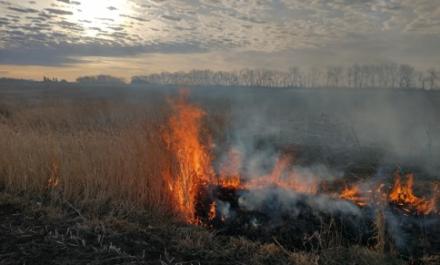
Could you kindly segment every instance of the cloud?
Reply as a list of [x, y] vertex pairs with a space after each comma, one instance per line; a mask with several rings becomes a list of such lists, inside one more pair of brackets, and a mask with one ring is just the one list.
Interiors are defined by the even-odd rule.
[[[277, 54], [290, 54], [290, 58], [307, 57], [296, 55], [300, 53], [307, 55], [313, 54], [343, 61], [353, 58], [376, 58], [380, 56], [399, 58], [418, 58], [419, 62], [427, 56], [418, 47], [425, 47], [437, 52], [434, 44], [440, 45], [434, 36], [440, 35], [440, 7], [436, 0], [327, 0], [312, 0], [308, 1], [296, 0], [265, 1], [259, 0], [130, 0], [126, 1], [108, 0], [102, 5], [95, 5], [86, 0], [64, 0], [24, 1], [0, 1], [0, 12], [5, 15], [0, 18], [0, 46], [4, 55], [9, 51], [22, 58], [16, 61], [44, 64], [36, 59], [46, 60], [35, 55], [31, 61], [20, 55], [21, 50], [25, 55], [29, 52], [42, 50], [46, 57], [52, 55], [45, 50], [50, 50], [54, 59], [46, 59], [51, 64], [69, 64], [77, 62], [72, 58], [86, 56], [129, 56], [133, 54], [156, 52], [161, 53], [203, 53], [207, 51], [233, 54], [241, 56], [243, 60], [254, 60], [247, 54], [258, 54], [261, 59], [270, 53], [284, 62]], [[1, 62], [8, 62], [13, 59], [0, 58]], [[411, 54], [402, 54], [410, 50]], [[401, 40], [412, 40], [405, 43]]]
[[68, 11], [60, 9], [50, 8], [46, 8], [45, 10], [50, 13], [52, 14], [63, 15], [73, 15], [73, 12], [72, 11]]
[[[149, 45], [139, 46], [123, 46], [115, 44], [111, 45], [107, 44], [73, 44], [63, 43], [52, 47], [44, 46], [35, 46], [31, 48], [24, 47], [20, 48], [6, 48], [0, 49], [0, 64], [23, 65], [65, 66], [87, 62], [81, 57], [132, 57], [140, 54], [153, 53], [158, 53], [169, 54], [178, 53], [182, 54], [187, 53], [200, 53], [206, 51], [195, 43], [157, 43]], [[21, 37], [25, 34], [20, 31], [13, 33]], [[45, 36], [40, 36], [40, 38], [45, 38]]]
[[8, 7], [8, 10], [10, 10], [21, 13], [37, 13], [38, 11], [38, 10], [30, 8], [26, 8], [14, 7]]

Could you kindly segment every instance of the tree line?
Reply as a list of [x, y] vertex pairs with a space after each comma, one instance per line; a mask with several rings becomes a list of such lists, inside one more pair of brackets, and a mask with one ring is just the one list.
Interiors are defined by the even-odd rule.
[[297, 67], [292, 67], [287, 71], [279, 71], [264, 69], [244, 69], [236, 71], [193, 70], [189, 72], [166, 72], [132, 77], [132, 84], [182, 85], [189, 85], [236, 86], [275, 87], [320, 88], [373, 88], [426, 89], [440, 89], [440, 69], [430, 68], [427, 70], [421, 71], [410, 65], [406, 64], [386, 63], [388, 64], [356, 64], [346, 67], [342, 66], [314, 67], [304, 69]]

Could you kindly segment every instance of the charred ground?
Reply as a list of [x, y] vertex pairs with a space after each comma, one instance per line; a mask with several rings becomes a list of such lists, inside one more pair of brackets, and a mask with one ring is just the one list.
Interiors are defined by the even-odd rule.
[[[214, 231], [201, 227], [189, 226], [152, 218], [149, 213], [126, 216], [103, 216], [90, 219], [68, 204], [48, 202], [43, 199], [16, 197], [1, 193], [0, 198], [0, 250], [1, 264], [163, 264], [299, 264], [303, 265], [322, 264], [408, 264], [407, 261], [366, 248], [355, 246], [349, 247], [337, 246], [308, 252], [287, 250], [274, 238], [270, 243], [251, 240], [235, 236], [223, 236]], [[438, 256], [425, 257], [426, 264], [436, 264]]]

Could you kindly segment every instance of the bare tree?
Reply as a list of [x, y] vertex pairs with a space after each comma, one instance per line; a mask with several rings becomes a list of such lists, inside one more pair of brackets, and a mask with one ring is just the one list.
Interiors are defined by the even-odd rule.
[[327, 81], [326, 86], [329, 87], [339, 87], [342, 78], [343, 68], [339, 66], [328, 66], [327, 69]]
[[439, 77], [438, 72], [433, 68], [429, 68], [427, 72], [427, 79], [429, 83], [429, 88], [431, 89], [435, 89], [436, 87], [436, 81]]
[[410, 88], [412, 85], [413, 80], [415, 71], [415, 69], [411, 66], [405, 64], [401, 64], [399, 68], [399, 87], [402, 88]]
[[[305, 73], [300, 67], [292, 67], [287, 71], [279, 71], [264, 69], [243, 69], [239, 71], [227, 72], [228, 71], [193, 70], [189, 72], [176, 72], [172, 73], [166, 72], [144, 76], [136, 76], [132, 78], [132, 83], [143, 83], [173, 85], [211, 85], [234, 86], [255, 86], [278, 87], [339, 87], [362, 88], [411, 88], [432, 89], [437, 88], [440, 74], [436, 69], [432, 68], [424, 72], [418, 71], [413, 67], [405, 64], [399, 65], [392, 63], [386, 64], [355, 64], [349, 67], [333, 66], [329, 66], [325, 68], [311, 67]], [[78, 82], [97, 81], [108, 81], [112, 78], [106, 76], [88, 77], [79, 79]]]

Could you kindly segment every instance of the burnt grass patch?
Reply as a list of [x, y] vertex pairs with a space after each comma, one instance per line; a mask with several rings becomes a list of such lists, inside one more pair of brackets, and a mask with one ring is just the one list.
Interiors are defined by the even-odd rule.
[[[438, 256], [434, 255], [423, 256], [415, 260], [402, 257], [395, 252], [380, 251], [373, 247], [363, 247], [358, 245], [346, 246], [334, 242], [318, 248], [313, 247], [314, 243], [306, 248], [293, 248], [286, 246], [286, 238], [266, 235], [260, 231], [247, 230], [247, 235], [233, 231], [226, 232], [219, 229], [188, 225], [176, 222], [164, 217], [159, 218], [143, 213], [139, 213], [123, 216], [89, 216], [68, 203], [55, 203], [39, 198], [25, 198], [0, 192], [0, 264], [162, 264], [305, 264], [437, 264]], [[302, 225], [297, 223], [288, 231], [279, 230], [279, 235], [284, 235], [290, 240], [294, 230]], [[313, 242], [319, 237], [308, 239]]]

